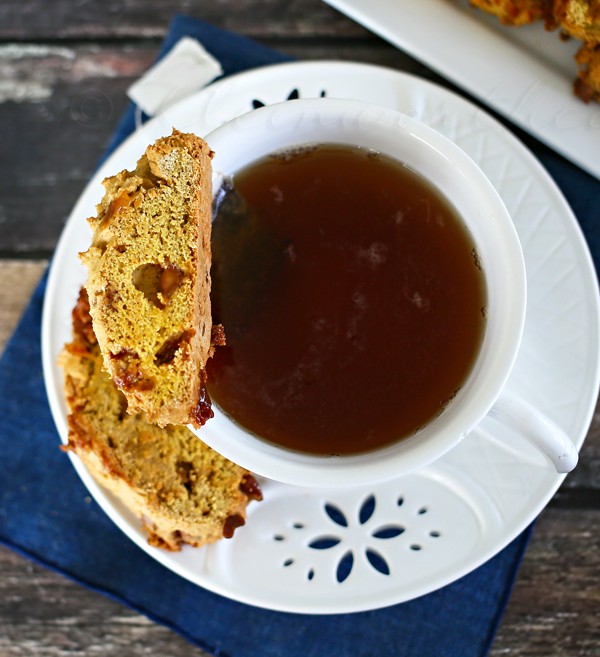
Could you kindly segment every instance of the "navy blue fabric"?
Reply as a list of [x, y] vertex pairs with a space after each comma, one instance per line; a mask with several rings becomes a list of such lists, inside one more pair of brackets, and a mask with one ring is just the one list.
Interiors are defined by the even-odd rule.
[[[90, 498], [65, 455], [59, 449], [59, 439], [48, 407], [42, 377], [40, 345], [40, 326], [45, 280], [41, 281], [2, 358], [0, 373], [0, 541], [36, 561], [121, 602], [174, 629], [191, 642], [216, 655], [235, 657], [297, 657], [397, 655], [405, 657], [478, 657], [486, 654], [503, 611], [532, 528], [530, 528], [483, 566], [449, 586], [413, 601], [377, 611], [324, 617], [271, 612], [236, 603], [191, 584], [160, 566], [124, 536]], [[172, 24], [161, 55], [184, 35], [196, 37], [222, 62], [226, 74], [288, 59], [249, 40], [217, 29], [195, 19], [179, 17]], [[544, 147], [525, 137], [558, 182], [575, 210], [596, 257], [599, 252], [598, 182]], [[108, 153], [135, 128], [132, 108], [123, 118]]]

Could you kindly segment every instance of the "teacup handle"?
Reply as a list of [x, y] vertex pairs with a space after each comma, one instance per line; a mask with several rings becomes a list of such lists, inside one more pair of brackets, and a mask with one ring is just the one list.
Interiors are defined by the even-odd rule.
[[490, 411], [490, 415], [504, 424], [516, 430], [519, 434], [528, 439], [550, 459], [558, 473], [568, 473], [574, 469], [578, 461], [578, 450], [572, 441], [561, 428], [532, 404], [521, 397], [505, 389]]

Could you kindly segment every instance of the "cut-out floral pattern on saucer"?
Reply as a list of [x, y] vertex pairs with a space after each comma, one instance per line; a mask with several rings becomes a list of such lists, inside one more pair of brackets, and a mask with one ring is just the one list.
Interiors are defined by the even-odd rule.
[[[309, 554], [286, 556], [281, 563], [285, 569], [295, 565], [311, 563], [305, 571], [307, 581], [314, 581], [318, 569], [310, 561], [310, 551], [330, 551], [336, 581], [340, 584], [347, 580], [358, 562], [366, 564], [374, 574], [389, 576], [399, 565], [398, 561], [409, 552], [419, 552], [425, 548], [424, 535], [427, 540], [440, 538], [442, 534], [437, 528], [424, 531], [421, 519], [429, 510], [427, 506], [414, 507], [409, 511], [405, 504], [404, 496], [399, 496], [395, 499], [396, 517], [391, 518], [389, 513], [381, 515], [386, 516], [378, 519], [376, 494], [368, 494], [360, 503], [357, 513], [353, 514], [343, 510], [340, 505], [327, 501], [323, 502], [322, 510], [330, 529], [307, 538], [302, 544], [309, 550]], [[306, 523], [299, 521], [291, 523], [291, 529], [309, 531]], [[388, 543], [402, 536], [402, 543], [396, 542], [392, 549], [385, 550], [381, 549], [383, 542]], [[272, 535], [275, 542], [285, 542], [289, 534], [282, 532]], [[407, 528], [410, 523], [413, 536], [420, 536], [418, 540], [407, 538]]]

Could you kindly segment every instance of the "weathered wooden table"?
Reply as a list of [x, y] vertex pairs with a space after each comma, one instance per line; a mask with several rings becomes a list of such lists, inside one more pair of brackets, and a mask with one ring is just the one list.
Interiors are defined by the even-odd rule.
[[[434, 73], [317, 0], [222, 0], [213, 3], [196, 0], [3, 0], [0, 6], [0, 135], [0, 348], [8, 338], [31, 291], [46, 266], [67, 215], [87, 181], [126, 104], [125, 90], [151, 63], [173, 13], [187, 13], [247, 36], [301, 59], [342, 59], [382, 64], [440, 81]], [[596, 414], [578, 466], [542, 514], [490, 655], [565, 657], [600, 655], [600, 420]], [[33, 564], [4, 548], [0, 548], [0, 657], [79, 655], [167, 656], [203, 654], [170, 631], [109, 600]]]

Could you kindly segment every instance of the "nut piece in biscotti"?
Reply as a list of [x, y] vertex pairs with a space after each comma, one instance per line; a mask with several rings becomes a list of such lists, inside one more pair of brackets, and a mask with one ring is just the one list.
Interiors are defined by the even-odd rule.
[[87, 288], [93, 324], [106, 370], [127, 399], [127, 412], [134, 414], [143, 411], [149, 421], [159, 425], [192, 423], [197, 426], [212, 414], [204, 386], [204, 365], [211, 354], [210, 245], [212, 189], [211, 152], [207, 144], [195, 135], [175, 131], [171, 136], [160, 139], [147, 148], [134, 171], [124, 171], [104, 181], [105, 193], [96, 217], [89, 219], [93, 233], [91, 246], [81, 257], [88, 270]]
[[235, 529], [245, 523], [247, 505], [251, 499], [261, 499], [260, 487], [251, 474], [213, 451], [182, 425], [163, 428], [147, 423], [142, 415], [130, 415], [125, 412], [125, 398], [102, 368], [102, 361], [91, 323], [87, 294], [83, 289], [73, 313], [73, 338], [60, 355], [64, 371], [66, 395], [70, 413], [68, 418], [69, 440], [67, 448], [79, 457], [95, 480], [114, 494], [140, 519], [152, 545], [171, 550], [179, 550], [183, 544], [199, 546], [232, 536]]

